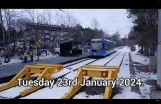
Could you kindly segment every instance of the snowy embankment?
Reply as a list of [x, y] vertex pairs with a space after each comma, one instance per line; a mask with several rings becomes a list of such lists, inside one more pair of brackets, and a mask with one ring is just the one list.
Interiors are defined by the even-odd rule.
[[[143, 68], [140, 68], [140, 69], [136, 67], [134, 67], [135, 73], [135, 77], [137, 78], [141, 78], [142, 83], [143, 81], [144, 86], [140, 87], [139, 87], [141, 94], [144, 99], [150, 99], [150, 87], [155, 86], [156, 84], [157, 78], [157, 74], [151, 73], [153, 72], [148, 72], [147, 70], [147, 72], [143, 70], [139, 70]], [[139, 48], [137, 44], [135, 47], [136, 47], [136, 51], [134, 52], [130, 52], [132, 57], [132, 61], [135, 63], [132, 65], [139, 66], [147, 66], [149, 63], [149, 59], [145, 56], [142, 55], [138, 53]]]
[[[136, 92], [131, 92], [131, 88], [130, 86], [124, 87], [120, 87], [121, 90], [120, 93], [114, 96], [113, 99], [150, 99], [150, 87], [154, 86], [157, 78], [157, 75], [151, 72], [145, 72], [138, 69], [136, 68], [138, 67], [134, 67], [135, 73], [135, 77], [136, 79], [141, 78], [141, 82], [142, 82], [144, 86], [141, 86], [139, 87], [141, 94], [135, 93]], [[133, 51], [127, 50], [131, 53], [132, 61], [133, 61], [133, 65], [137, 65], [141, 66], [139, 65], [145, 66], [149, 64], [149, 59], [147, 57], [140, 54], [138, 53], [139, 49], [138, 45], [134, 46], [136, 47], [136, 51], [132, 52]], [[120, 68], [119, 77], [117, 78], [130, 78], [129, 57], [127, 53], [125, 56], [125, 58], [121, 67]]]
[[138, 71], [135, 67], [136, 78], [138, 78], [136, 79], [141, 78], [141, 80], [144, 84], [144, 86], [143, 87], [139, 87], [142, 95], [144, 99], [150, 99], [150, 87], [155, 86], [156, 85], [157, 75], [151, 72], [144, 72]]
[[135, 73], [135, 77], [136, 79], [141, 78], [141, 82], [143, 82], [144, 86], [139, 87], [141, 94], [142, 98], [145, 99], [150, 99], [150, 87], [155, 86], [156, 84], [157, 78], [157, 74], [154, 74], [154, 73], [142, 70], [142, 68], [136, 67], [134, 66], [148, 66], [149, 62], [149, 59], [147, 57], [140, 54], [139, 55], [139, 51], [138, 53], [139, 49], [138, 45], [134, 46], [136, 47], [136, 51], [132, 52], [130, 52], [131, 54], [132, 59], [134, 67]]
[[135, 62], [145, 65], [148, 65], [149, 61], [149, 59], [147, 57], [140, 54], [139, 54], [138, 50], [139, 52], [140, 49], [138, 45], [135, 45], [136, 49], [133, 53], [131, 50], [130, 54], [131, 52], [131, 56], [134, 63]]

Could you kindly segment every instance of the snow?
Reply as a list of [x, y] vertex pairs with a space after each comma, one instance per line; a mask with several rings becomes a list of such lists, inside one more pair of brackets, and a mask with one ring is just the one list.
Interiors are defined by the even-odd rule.
[[57, 77], [63, 76], [63, 75], [68, 73], [71, 72], [71, 71], [66, 68], [63, 69], [63, 70], [52, 75], [51, 78], [54, 78], [52, 79], [57, 78], [59, 78]]
[[129, 60], [129, 56], [130, 48], [127, 47], [126, 49], [126, 53], [121, 66], [120, 68], [120, 72], [118, 74], [117, 82], [117, 86], [121, 89], [121, 92], [115, 95], [112, 99], [142, 99], [142, 95], [139, 94], [134, 92], [131, 92], [131, 87], [129, 86], [122, 86], [118, 85], [121, 83], [118, 81], [119, 78], [130, 78], [130, 73]]
[[[4, 58], [0, 57], [0, 66], [8, 65], [21, 63], [24, 61], [18, 58], [20, 57], [16, 56], [15, 57], [11, 57], [10, 62], [6, 63], [4, 63]], [[58, 56], [57, 54], [52, 54], [51, 52], [47, 51], [48, 54], [47, 57], [45, 53], [40, 54], [42, 55], [40, 56], [39, 57], [40, 60], [45, 59], [49, 59], [54, 58]], [[34, 56], [34, 60], [37, 60], [37, 56]], [[28, 60], [30, 60], [30, 56], [28, 56]]]
[[54, 49], [56, 53], [57, 52], [60, 52], [60, 48], [58, 47]]
[[[68, 91], [70, 87], [58, 87], [56, 83], [52, 89], [49, 89], [48, 87], [35, 92], [21, 99], [36, 99], [34, 98], [39, 99], [59, 99]], [[62, 69], [62, 71], [52, 75], [52, 78], [56, 78], [61, 75], [63, 75], [68, 72], [72, 72], [70, 73], [63, 77], [63, 78], [74, 79], [77, 73], [77, 71], [73, 72], [75, 71], [71, 71], [74, 69], [79, 67], [90, 62], [96, 60], [94, 59], [90, 59], [92, 60], [88, 60], [75, 65], [70, 66], [71, 69], [72, 67], [72, 70], [71, 70], [67, 69], [70, 67], [66, 68], [65, 67], [63, 71]]]
[[41, 75], [39, 74], [35, 74], [31, 75], [31, 77], [37, 77]]
[[89, 59], [91, 60], [87, 60], [77, 64], [70, 66], [66, 68], [63, 68], [63, 70], [52, 75], [51, 78], [56, 78], [61, 76], [74, 70], [82, 66], [91, 62], [95, 60], [96, 59]]
[[86, 59], [83, 59], [73, 62], [63, 65], [63, 67], [65, 67], [78, 62], [85, 60], [89, 59], [88, 58], [84, 58]]
[[0, 85], [1, 86], [6, 84], [8, 83], [3, 83], [1, 84]]
[[146, 84], [145, 83], [143, 87], [140, 87], [140, 90], [142, 95], [144, 99], [150, 99], [150, 88], [151, 86]]
[[17, 86], [12, 88], [11, 88], [7, 90], [0, 92], [0, 96], [11, 98], [15, 97], [19, 95], [19, 92], [23, 91], [25, 89], [29, 87]]
[[118, 78], [122, 78], [120, 77], [126, 78], [130, 78], [130, 74], [129, 61], [129, 50], [127, 47], [127, 50], [123, 60], [122, 64], [120, 68], [120, 72], [118, 74]]
[[[72, 71], [72, 72], [64, 76], [63, 78], [72, 79], [74, 79], [76, 77], [77, 73], [77, 71]], [[86, 76], [83, 78], [87, 79], [90, 78]]]
[[130, 78], [130, 74], [129, 61], [129, 55], [130, 49], [127, 47], [125, 56], [124, 57], [122, 64], [120, 67], [120, 72], [118, 73], [117, 84], [117, 86], [121, 89], [122, 89], [120, 93], [115, 95], [112, 99], [139, 99], [142, 97], [140, 95], [134, 92], [131, 92], [131, 88], [129, 85], [128, 87], [124, 86], [123, 87], [118, 85], [121, 83], [118, 81], [119, 78]]
[[150, 99], [150, 87], [152, 87], [152, 85], [149, 85], [145, 83], [147, 80], [153, 80], [151, 81], [156, 80], [157, 80], [157, 75], [153, 73], [149, 72], [145, 73], [147, 72], [141, 72], [137, 70], [136, 69], [137, 68], [134, 68], [135, 70], [136, 78], [141, 78], [141, 80], [144, 84], [144, 86], [140, 87], [139, 86], [142, 95], [144, 98], [145, 99]]
[[148, 65], [149, 63], [149, 59], [147, 57], [137, 54], [135, 54], [131, 53], [131, 55], [133, 62], [137, 62], [144, 65]]
[[137, 62], [144, 65], [148, 65], [149, 63], [149, 59], [146, 57], [138, 53], [139, 49], [138, 45], [134, 46], [136, 47], [136, 51], [132, 52], [131, 53], [130, 51], [133, 62]]
[[132, 53], [138, 54], [137, 53], [139, 52], [140, 48], [138, 45], [135, 45], [136, 50]]
[[[60, 55], [54, 54], [53, 54], [49, 51], [47, 49], [47, 57], [45, 52], [40, 55], [42, 56], [39, 56], [40, 61], [42, 59], [49, 59], [54, 58]], [[37, 56], [35, 54], [34, 59], [35, 60], [37, 60]]]
[[141, 72], [137, 70], [136, 69], [135, 67], [134, 70], [135, 68], [135, 73], [137, 78], [141, 78], [142, 81], [151, 80], [157, 80], [157, 74], [155, 74], [151, 72]]
[[73, 99], [103, 99], [103, 94], [101, 95], [88, 95], [84, 92], [82, 92], [76, 95], [75, 96]]
[[[121, 49], [120, 51], [121, 51], [120, 55], [116, 56], [115, 60], [112, 62], [113, 65], [113, 62], [115, 66], [116, 64], [119, 65], [123, 56], [126, 50], [127, 52], [125, 55], [127, 56], [125, 56], [123, 64], [120, 69], [121, 70], [120, 77], [130, 77], [130, 73], [128, 65], [124, 65], [126, 64], [128, 64], [126, 63], [130, 61], [124, 61], [126, 60], [130, 57], [128, 57], [128, 50], [129, 52], [128, 48], [124, 47], [126, 48]], [[82, 92], [78, 94], [72, 99], [103, 99], [104, 95], [105, 94], [95, 95], [89, 95], [84, 92]], [[93, 63], [91, 64], [94, 65], [103, 65], [118, 53], [114, 53], [116, 54], [113, 54], [110, 56], [104, 59], [100, 59], [100, 60]], [[100, 80], [98, 79], [102, 80], [106, 80], [108, 79], [104, 78], [93, 77], [92, 80]], [[111, 62], [110, 64], [107, 64], [107, 66], [110, 65], [111, 67]], [[130, 91], [128, 90], [126, 89], [126, 91]], [[116, 97], [117, 99], [117, 96]]]
[[[154, 86], [155, 85], [150, 85], [146, 84], [147, 79], [148, 80], [150, 81], [150, 80], [155, 83], [154, 81], [158, 80], [157, 79], [157, 74], [155, 74], [151, 72], [143, 72], [136, 69], [136, 67], [134, 67], [135, 73], [135, 77], [138, 78], [136, 79], [141, 78], [142, 83], [143, 81], [144, 86], [140, 87], [139, 87], [141, 92], [141, 96], [142, 95], [144, 99], [150, 99], [150, 95], [149, 97], [150, 93], [150, 87]], [[135, 62], [139, 63], [143, 65], [148, 65], [149, 63], [149, 59], [146, 57], [138, 53], [139, 49], [138, 45], [134, 46], [136, 47], [136, 51], [132, 52], [129, 53], [131, 53], [132, 61]]]
[[134, 92], [129, 91], [132, 89], [129, 87], [125, 88], [127, 89], [121, 90], [123, 91], [119, 94], [117, 94], [111, 99], [142, 99], [142, 97], [138, 94]]
[[[68, 91], [70, 87], [58, 87], [56, 83], [52, 89], [51, 87], [51, 89], [47, 87], [37, 91], [25, 97], [21, 98], [22, 99], [61, 99], [62, 96]], [[125, 47], [120, 50], [121, 52], [119, 55], [114, 58], [111, 62], [106, 65], [109, 66], [118, 66], [120, 63], [123, 56], [126, 50], [126, 53], [121, 66], [120, 68], [120, 72], [118, 74], [118, 78], [116, 79], [123, 78], [130, 78], [129, 58], [130, 47]], [[131, 88], [130, 86], [126, 87], [127, 86], [122, 87], [118, 85], [120, 83], [117, 83], [117, 85], [121, 90], [120, 92], [113, 97], [113, 99], [140, 99], [144, 98], [149, 99], [150, 88], [151, 86], [146, 84], [145, 83], [143, 87], [139, 87], [141, 91], [141, 95], [137, 93], [133, 92], [131, 92]], [[63, 78], [73, 79], [76, 77], [77, 73], [77, 71], [72, 71], [86, 64], [95, 60], [96, 59], [91, 59], [83, 62], [79, 63], [75, 65], [70, 66], [66, 68], [65, 68], [61, 71], [52, 75], [52, 78], [56, 78], [61, 76], [67, 73], [69, 73], [70, 74], [65, 75]], [[15, 87], [8, 90], [1, 92], [0, 91], [0, 96], [7, 97], [14, 97], [18, 95], [20, 91], [21, 91], [27, 87]], [[151, 79], [156, 80], [157, 78], [156, 74], [155, 74], [148, 72], [147, 73], [143, 72], [138, 72], [135, 68], [136, 74], [136, 78], [141, 78], [141, 82], [142, 80], [143, 82], [149, 79]], [[96, 95], [89, 95], [84, 92], [82, 92], [78, 94], [72, 99], [103, 99], [104, 94]], [[103, 59], [99, 59], [98, 61], [94, 62], [94, 66], [95, 65], [103, 65], [114, 56], [118, 53], [117, 52]], [[139, 58], [135, 58], [135, 57], [139, 57], [142, 55], [136, 55], [139, 49], [136, 45], [136, 52], [131, 52], [132, 56], [133, 54], [132, 59], [133, 59], [138, 62], [141, 62], [141, 64], [143, 60]], [[98, 78], [94, 77], [93, 79], [106, 79], [104, 78]], [[65, 66], [69, 65], [76, 62], [72, 62], [72, 63], [64, 65]], [[32, 76], [38, 76], [36, 74]], [[144, 60], [144, 58], [146, 57], [142, 56]], [[80, 61], [75, 61], [77, 62], [81, 61], [79, 60]], [[81, 59], [84, 60], [86, 59]], [[93, 63], [91, 64], [92, 65], [93, 65]], [[87, 78], [89, 77], [84, 77]], [[68, 72], [72, 72], [70, 73]]]
[[[35, 92], [21, 99], [36, 99], [34, 98], [39, 99], [61, 99], [62, 96], [69, 90], [70, 86], [68, 87], [58, 87], [56, 83], [52, 89], [49, 89], [48, 87]], [[63, 78], [74, 79], [76, 77], [77, 71], [71, 71], [72, 72], [68, 74], [63, 77]], [[67, 73], [68, 72], [69, 72], [69, 70], [67, 71], [67, 69], [65, 69]], [[63, 74], [59, 73], [62, 75], [64, 75], [65, 71], [64, 72]], [[89, 60], [85, 62], [91, 62]], [[55, 78], [55, 73], [52, 77], [54, 76]], [[83, 65], [83, 62], [82, 63]]]
[[112, 58], [119, 53], [118, 52], [111, 54], [111, 55], [106, 57], [106, 58], [101, 59], [90, 64], [91, 65], [105, 65], [110, 59], [111, 61], [111, 57]]
[[92, 80], [107, 80], [107, 78], [102, 78], [96, 77], [92, 77]]
[[65, 77], [64, 75], [64, 78], [73, 79], [76, 77], [77, 71], [72, 71], [71, 73], [66, 75]]
[[125, 48], [121, 49], [119, 54], [106, 65], [107, 66], [119, 66], [124, 55], [124, 54], [127, 49], [128, 48]]
[[9, 65], [13, 64], [22, 63], [24, 61], [18, 58], [19, 57], [14, 57], [10, 59], [10, 62], [6, 63], [4, 63], [4, 58], [0, 57], [0, 64], [1, 62], [0, 66]]
[[52, 89], [51, 87], [51, 89], [47, 87], [42, 89], [30, 94], [30, 95], [27, 96], [20, 99], [61, 99], [62, 96], [68, 91], [70, 87], [58, 87], [56, 83], [53, 87]]

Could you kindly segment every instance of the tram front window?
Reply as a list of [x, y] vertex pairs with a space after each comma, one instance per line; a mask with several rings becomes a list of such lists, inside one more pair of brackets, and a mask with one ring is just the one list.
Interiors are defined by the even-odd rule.
[[101, 49], [102, 48], [102, 44], [99, 42], [92, 42], [91, 45], [93, 51], [97, 51]]

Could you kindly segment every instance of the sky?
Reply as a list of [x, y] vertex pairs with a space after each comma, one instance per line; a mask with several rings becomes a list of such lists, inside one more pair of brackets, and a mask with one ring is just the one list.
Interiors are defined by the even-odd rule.
[[[94, 18], [96, 18], [99, 24], [99, 26], [98, 28], [103, 30], [103, 31], [107, 33], [107, 31], [109, 35], [111, 35], [117, 31], [120, 33], [121, 37], [123, 37], [128, 34], [133, 26], [132, 20], [128, 18], [127, 19], [128, 14], [126, 9], [61, 9], [65, 12], [60, 11], [59, 9], [51, 9], [52, 15], [52, 24], [56, 23], [55, 19], [56, 21], [55, 13], [58, 12], [61, 14], [65, 14], [64, 12], [69, 13], [76, 17], [80, 22], [80, 24], [84, 27], [92, 27], [92, 23]], [[39, 10], [34, 10], [38, 13], [45, 13], [45, 9], [37, 9]]]
[[128, 14], [126, 10], [127, 9], [62, 9], [65, 11], [72, 12], [80, 21], [82, 26], [85, 27], [91, 27], [91, 25], [94, 17], [95, 18], [96, 18], [99, 24], [99, 29], [103, 29], [106, 32], [111, 35], [117, 31], [119, 31], [119, 32], [121, 36], [122, 37], [123, 37], [129, 33], [133, 25], [132, 21], [130, 20], [132, 19], [127, 18]]

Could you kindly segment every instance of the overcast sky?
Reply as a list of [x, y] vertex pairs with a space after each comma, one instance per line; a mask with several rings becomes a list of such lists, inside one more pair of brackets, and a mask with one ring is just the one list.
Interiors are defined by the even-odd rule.
[[[123, 37], [128, 34], [133, 25], [131, 19], [127, 18], [128, 13], [127, 13], [126, 9], [61, 9], [64, 11], [73, 15], [77, 18], [79, 19], [80, 23], [83, 27], [90, 27], [92, 26], [92, 22], [94, 18], [96, 18], [99, 24], [99, 29], [103, 29], [107, 34], [107, 30], [109, 35], [110, 33], [110, 35], [116, 32], [117, 31], [119, 31], [120, 34], [122, 38]], [[52, 21], [54, 24], [55, 20], [55, 15], [54, 17], [56, 11], [58, 11], [63, 14], [65, 12], [62, 12], [58, 9], [52, 9]], [[39, 9], [37, 13], [42, 12], [44, 13], [45, 10], [43, 9]]]
[[107, 30], [110, 35], [116, 32], [116, 30], [117, 32], [118, 30], [121, 35], [121, 37], [124, 37], [125, 33], [127, 35], [132, 27], [133, 25], [132, 21], [131, 20], [127, 18], [128, 13], [127, 13], [126, 9], [63, 9], [64, 11], [73, 12], [76, 17], [79, 18], [80, 21], [82, 26], [85, 27], [91, 27], [91, 24], [93, 20], [93, 18], [96, 18], [98, 20], [99, 24], [99, 28], [103, 29], [106, 33], [107, 32]]

